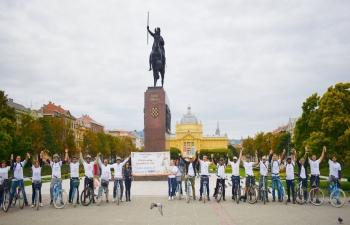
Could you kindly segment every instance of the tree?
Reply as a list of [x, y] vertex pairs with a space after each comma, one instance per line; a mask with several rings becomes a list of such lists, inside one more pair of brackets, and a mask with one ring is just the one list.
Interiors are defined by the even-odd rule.
[[178, 160], [179, 158], [179, 152], [181, 155], [181, 150], [175, 147], [171, 147], [170, 150], [170, 158], [173, 160]]
[[5, 159], [9, 158], [9, 156], [13, 149], [14, 138], [15, 134], [15, 126], [16, 120], [15, 113], [15, 109], [7, 105], [7, 96], [4, 91], [0, 90], [0, 157], [1, 159]]
[[235, 147], [231, 145], [228, 145], [228, 149], [230, 149], [232, 153], [232, 154], [237, 156], [239, 153], [238, 154], [239, 150], [238, 152]]
[[88, 130], [84, 133], [83, 140], [83, 145], [82, 150], [83, 148], [84, 153], [92, 155], [97, 155], [98, 153], [98, 140], [97, 135], [90, 130]]

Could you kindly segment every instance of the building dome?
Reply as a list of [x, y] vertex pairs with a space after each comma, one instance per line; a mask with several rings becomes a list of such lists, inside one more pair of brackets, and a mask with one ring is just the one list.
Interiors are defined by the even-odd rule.
[[198, 121], [195, 115], [193, 114], [191, 114], [191, 109], [190, 104], [187, 109], [187, 114], [184, 114], [180, 122], [180, 124], [198, 124]]

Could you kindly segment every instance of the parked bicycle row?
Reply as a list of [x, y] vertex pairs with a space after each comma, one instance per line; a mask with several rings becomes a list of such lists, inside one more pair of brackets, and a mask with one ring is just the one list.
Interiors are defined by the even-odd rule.
[[[319, 164], [324, 158], [328, 161], [330, 174], [327, 180], [328, 198], [330, 203], [336, 207], [341, 207], [346, 202], [346, 196], [344, 192], [340, 187], [341, 175], [341, 167], [334, 155], [330, 160], [326, 154], [326, 147], [324, 147], [322, 154], [319, 159], [313, 154], [310, 159], [308, 155], [308, 149], [305, 147], [305, 158], [298, 159], [296, 150], [294, 148], [294, 157], [288, 156], [284, 160], [285, 150], [279, 160], [276, 154], [271, 150], [267, 159], [266, 155], [259, 159], [256, 151], [254, 163], [251, 160], [251, 156], [246, 154], [244, 162], [242, 159], [242, 148], [238, 159], [235, 155], [232, 162], [229, 158], [227, 153], [226, 159], [221, 158], [218, 162], [214, 159], [214, 154], [211, 155], [211, 160], [210, 162], [204, 154], [202, 161], [199, 157], [200, 151], [197, 152], [195, 159], [190, 156], [188, 160], [184, 159], [180, 153], [181, 162], [176, 165], [171, 161], [170, 172], [168, 180], [168, 196], [171, 201], [177, 192], [181, 200], [182, 193], [181, 174], [181, 163], [185, 163], [185, 180], [184, 178], [186, 200], [188, 203], [191, 196], [196, 200], [195, 188], [196, 166], [199, 163], [201, 173], [200, 176], [200, 194], [199, 201], [210, 201], [209, 186], [209, 165], [217, 165], [217, 178], [213, 196], [218, 202], [222, 200], [226, 202], [225, 193], [226, 186], [225, 181], [228, 180], [225, 173], [225, 169], [228, 164], [232, 167], [231, 183], [229, 183], [232, 187], [232, 199], [238, 203], [242, 200], [243, 202], [247, 201], [252, 204], [256, 203], [259, 199], [265, 203], [270, 201], [267, 194], [272, 191], [272, 202], [278, 201], [278, 202], [303, 204], [307, 201], [315, 205], [320, 205], [324, 202], [325, 192], [319, 187], [320, 181], [320, 175]], [[281, 181], [280, 171], [282, 164], [286, 170], [286, 190]], [[256, 179], [253, 172], [253, 166], [258, 166], [260, 170], [259, 182], [256, 186]], [[239, 172], [239, 167], [242, 161], [246, 176], [244, 185]], [[272, 188], [268, 188], [268, 178], [271, 177]], [[311, 185], [310, 190], [308, 190], [308, 180]], [[309, 177], [308, 168], [310, 166], [311, 174]], [[299, 168], [296, 172], [296, 164]]]
[[[126, 201], [131, 201], [130, 197], [131, 181], [132, 172], [129, 163], [130, 156], [122, 162], [120, 157], [116, 157], [116, 163], [109, 165], [107, 159], [102, 162], [100, 158], [101, 154], [98, 154], [94, 162], [88, 154], [84, 161], [80, 153], [80, 159], [74, 156], [70, 159], [68, 155], [68, 151], [66, 148], [65, 159], [61, 161], [57, 154], [53, 155], [53, 160], [43, 158], [44, 155], [42, 151], [37, 159], [33, 164], [30, 160], [30, 154], [27, 153], [25, 160], [21, 161], [21, 157], [17, 155], [15, 163], [11, 154], [10, 162], [11, 166], [7, 166], [5, 159], [1, 161], [0, 176], [0, 202], [3, 210], [7, 211], [18, 202], [20, 207], [29, 206], [27, 197], [24, 186], [23, 168], [28, 162], [32, 171], [32, 202], [31, 207], [36, 207], [36, 209], [43, 206], [41, 192], [42, 185], [41, 170], [45, 159], [52, 169], [50, 188], [50, 205], [54, 205], [57, 208], [63, 208], [68, 202], [73, 203], [74, 207], [81, 202], [82, 205], [86, 206], [93, 202], [99, 205], [104, 197], [104, 195], [108, 204], [109, 188], [108, 190], [109, 183], [112, 179], [111, 169], [114, 168], [114, 179], [113, 198], [112, 202], [118, 202], [123, 201], [124, 186], [122, 181], [124, 181], [126, 189], [125, 191]], [[68, 195], [63, 188], [62, 190], [61, 166], [66, 163], [70, 165], [70, 187]], [[79, 178], [79, 164], [84, 164], [84, 188], [81, 193], [79, 203], [79, 187], [81, 178]], [[10, 178], [8, 176], [9, 169], [14, 171], [14, 176]], [[94, 193], [97, 185], [97, 193]]]

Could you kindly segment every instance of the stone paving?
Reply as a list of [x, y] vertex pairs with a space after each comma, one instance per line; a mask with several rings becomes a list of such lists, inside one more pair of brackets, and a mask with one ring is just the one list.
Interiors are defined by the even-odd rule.
[[[79, 205], [75, 208], [68, 203], [64, 209], [57, 209], [49, 205], [49, 183], [43, 185], [42, 189], [44, 206], [37, 211], [27, 206], [22, 210], [17, 206], [10, 208], [9, 212], [0, 212], [0, 224], [95, 224], [100, 223], [105, 225], [110, 224], [208, 224], [267, 224], [271, 225], [276, 224], [338, 224], [337, 219], [339, 217], [343, 218], [345, 224], [350, 224], [350, 204], [347, 202], [342, 208], [334, 208], [326, 201], [320, 206], [314, 206], [310, 204], [301, 205], [303, 206], [290, 204], [286, 205], [278, 202], [271, 202], [264, 205], [260, 202], [256, 204], [242, 203], [237, 204], [231, 200], [231, 186], [227, 190], [227, 201], [218, 203], [213, 199], [209, 202], [204, 203], [198, 201], [199, 189], [199, 179], [196, 179], [196, 183], [197, 201], [192, 201], [186, 204], [185, 200], [178, 200], [168, 201], [167, 194], [167, 182], [161, 181], [136, 181], [132, 183], [131, 196], [131, 202], [122, 202], [118, 205], [112, 202], [111, 195], [109, 198], [111, 203], [102, 202], [100, 206], [93, 204], [86, 207]], [[157, 209], [150, 210], [150, 206], [151, 202], [160, 202], [165, 206], [163, 209], [164, 216], [161, 216]], [[214, 187], [215, 177], [210, 179], [211, 195]], [[66, 179], [62, 184], [68, 193], [69, 184]], [[31, 199], [31, 187], [26, 187], [28, 198]], [[110, 182], [110, 191], [114, 183]]]

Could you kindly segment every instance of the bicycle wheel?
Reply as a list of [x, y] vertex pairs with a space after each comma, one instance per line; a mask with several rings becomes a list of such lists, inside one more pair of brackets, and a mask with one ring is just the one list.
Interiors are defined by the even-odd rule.
[[23, 190], [22, 189], [18, 189], [18, 202], [19, 200], [18, 204], [19, 202], [19, 206], [22, 210], [24, 206], [24, 199]]
[[4, 191], [3, 197], [3, 201], [2, 203], [4, 212], [7, 212], [10, 207], [10, 191], [6, 190], [8, 191]]
[[222, 195], [222, 187], [220, 184], [219, 189], [216, 196], [216, 201], [219, 202], [221, 201]]
[[337, 189], [333, 191], [330, 196], [331, 203], [333, 206], [338, 208], [344, 205], [346, 200], [346, 196], [343, 190], [341, 189]]
[[68, 197], [65, 191], [63, 190], [59, 190], [59, 192], [55, 194], [57, 195], [53, 197], [55, 198], [54, 199], [53, 201], [55, 208], [60, 209], [62, 209], [67, 203], [67, 199]]
[[203, 201], [205, 204], [207, 196], [206, 193], [206, 185], [203, 185]]
[[308, 193], [306, 189], [307, 188], [302, 188], [296, 187], [295, 193], [296, 197], [296, 202], [300, 205], [302, 205], [307, 201], [308, 197]]
[[239, 204], [241, 195], [241, 189], [239, 183], [236, 187], [235, 193], [236, 191], [235, 195], [236, 193], [236, 203]]
[[98, 195], [97, 195], [95, 200], [98, 207], [100, 204], [101, 204], [103, 196], [103, 191], [104, 189], [100, 186], [98, 191]]
[[249, 187], [247, 195], [247, 199], [250, 204], [252, 204], [256, 203], [257, 199], [257, 192], [256, 188], [252, 187]]
[[72, 198], [73, 204], [73, 206], [76, 207], [78, 199], [78, 189], [75, 187], [74, 187], [72, 195], [73, 195], [73, 200]]
[[309, 193], [309, 197], [310, 201], [313, 205], [317, 206], [321, 205], [324, 201], [324, 194], [323, 190], [317, 187], [312, 189], [311, 189]]
[[120, 187], [121, 186], [117, 187], [117, 193], [116, 197], [117, 199], [116, 198], [117, 204], [118, 206], [120, 202]]
[[35, 192], [35, 198], [36, 210], [40, 209], [39, 208], [39, 191], [38, 188]]
[[180, 201], [181, 199], [181, 184], [178, 184], [177, 190], [178, 192], [178, 197]]
[[186, 202], [188, 203], [190, 199], [191, 193], [191, 186], [188, 186], [186, 192]]
[[92, 193], [92, 189], [89, 187], [87, 187], [82, 191], [80, 199], [81, 200], [81, 204], [84, 206], [87, 206], [92, 202], [93, 198]]
[[263, 203], [266, 204], [266, 190], [262, 190], [261, 192], [262, 196], [261, 196], [263, 200]]

